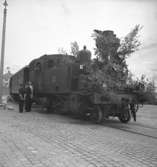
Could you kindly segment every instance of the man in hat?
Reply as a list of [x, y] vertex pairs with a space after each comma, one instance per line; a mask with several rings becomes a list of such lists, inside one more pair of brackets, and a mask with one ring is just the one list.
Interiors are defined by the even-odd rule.
[[29, 86], [31, 90], [31, 95], [30, 96], [31, 100], [30, 105], [30, 112], [31, 110], [31, 109], [33, 101], [34, 91], [32, 83], [29, 81]]
[[22, 113], [23, 112], [24, 102], [24, 97], [25, 91], [23, 85], [24, 84], [20, 84], [20, 86], [18, 90], [19, 100], [19, 112]]
[[32, 97], [31, 99], [32, 94], [32, 90], [31, 90], [29, 82], [26, 84], [25, 91], [25, 108], [26, 112], [30, 112], [31, 111]]

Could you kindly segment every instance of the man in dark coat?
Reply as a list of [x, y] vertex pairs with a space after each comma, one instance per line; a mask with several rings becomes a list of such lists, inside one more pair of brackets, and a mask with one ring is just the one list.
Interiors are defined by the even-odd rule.
[[29, 86], [31, 90], [31, 94], [30, 99], [31, 97], [30, 109], [30, 111], [32, 106], [34, 95], [34, 90], [33, 86], [31, 82], [29, 82]]
[[32, 101], [31, 97], [32, 93], [31, 89], [29, 85], [29, 83], [27, 83], [25, 89], [25, 108], [26, 112], [30, 112], [31, 110], [31, 105]]
[[19, 112], [22, 113], [23, 112], [24, 102], [24, 97], [25, 91], [23, 85], [24, 84], [20, 84], [20, 87], [18, 91], [19, 97]]

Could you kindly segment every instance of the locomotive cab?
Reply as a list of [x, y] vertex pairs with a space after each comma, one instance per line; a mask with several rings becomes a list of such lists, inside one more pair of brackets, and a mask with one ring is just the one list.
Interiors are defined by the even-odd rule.
[[[46, 95], [50, 95], [54, 93], [58, 94], [59, 93], [67, 93], [70, 91], [71, 85], [70, 80], [71, 82], [72, 69], [71, 65], [73, 61], [73, 57], [65, 55], [57, 54], [55, 55], [45, 55], [37, 59], [30, 63], [30, 81], [34, 84], [37, 94], [42, 96]], [[76, 71], [74, 75], [78, 75]], [[40, 64], [40, 68], [36, 68], [39, 67], [39, 63]]]

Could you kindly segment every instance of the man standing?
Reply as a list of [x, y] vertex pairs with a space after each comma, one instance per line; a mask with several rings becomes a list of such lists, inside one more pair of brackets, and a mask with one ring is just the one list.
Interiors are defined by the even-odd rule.
[[27, 83], [25, 89], [25, 108], [26, 112], [30, 112], [31, 110], [31, 105], [32, 101], [31, 100], [31, 96], [32, 94], [31, 89], [29, 85], [29, 83]]
[[20, 84], [20, 87], [18, 91], [19, 95], [19, 112], [22, 113], [23, 112], [24, 102], [24, 97], [25, 91], [23, 85], [24, 84]]
[[29, 86], [31, 90], [31, 95], [30, 96], [31, 100], [30, 105], [30, 112], [31, 110], [31, 109], [33, 101], [34, 93], [33, 86], [31, 82], [29, 82]]

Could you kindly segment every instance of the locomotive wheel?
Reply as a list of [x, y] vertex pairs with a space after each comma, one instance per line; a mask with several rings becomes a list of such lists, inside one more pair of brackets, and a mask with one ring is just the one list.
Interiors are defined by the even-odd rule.
[[131, 115], [129, 109], [126, 110], [122, 113], [119, 115], [119, 120], [123, 123], [128, 123], [130, 121], [131, 117]]
[[94, 111], [91, 113], [91, 117], [90, 117], [92, 122], [97, 123], [102, 123], [104, 117], [103, 116], [103, 111], [102, 111], [100, 106], [96, 106]]

